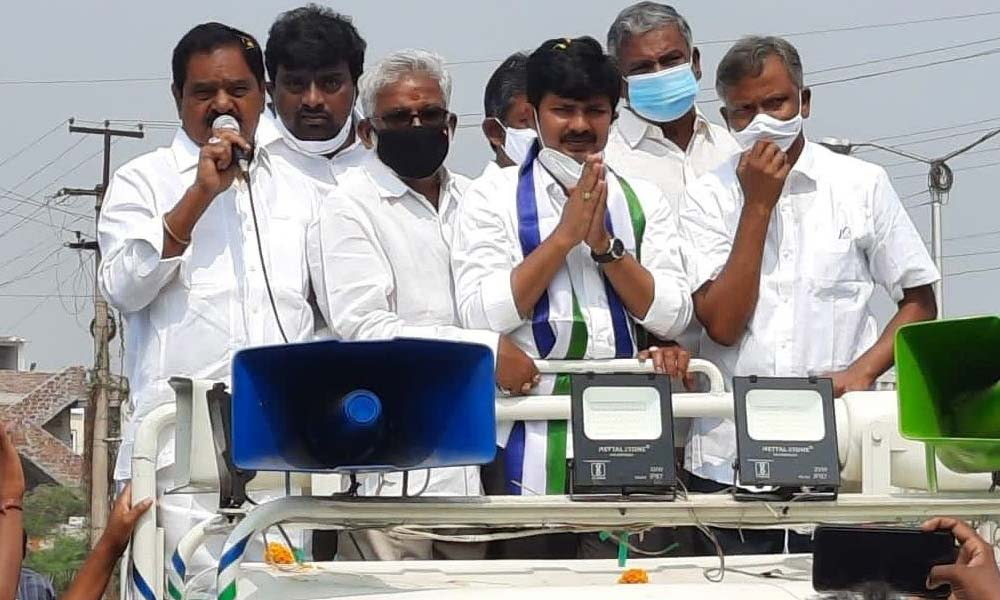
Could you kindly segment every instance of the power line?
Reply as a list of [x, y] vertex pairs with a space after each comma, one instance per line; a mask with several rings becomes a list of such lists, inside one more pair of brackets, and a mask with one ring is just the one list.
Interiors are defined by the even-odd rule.
[[82, 268], [82, 266], [61, 281], [57, 281], [56, 287], [56, 291], [48, 295], [41, 298], [27, 313], [23, 315], [12, 324], [4, 328], [8, 331], [13, 331], [36, 312], [49, 300], [56, 297], [60, 294], [61, 285], [67, 282], [79, 272]]
[[[959, 20], [996, 15], [1000, 14], [1000, 10], [985, 11], [985, 12], [927, 18], [876, 24], [868, 24], [777, 34], [781, 37], [785, 38], [824, 34], [856, 31], [889, 28], [946, 21]], [[505, 59], [474, 59], [472, 60], [450, 61], [446, 65], [453, 66], [483, 64], [498, 64]], [[704, 46], [734, 43], [741, 38], [729, 38], [731, 39], [710, 40], [695, 43], [698, 46]]]
[[989, 272], [1000, 271], [1000, 266], [995, 266], [993, 267], [989, 267], [977, 269], [972, 269], [966, 270], [950, 273], [945, 274], [944, 277], [954, 277], [966, 275], [970, 274], [983, 273]]
[[[1000, 146], [970, 151], [963, 154], [962, 156], [965, 157], [980, 154], [1000, 151]], [[914, 164], [917, 161], [909, 160], [902, 160], [894, 163], [882, 164], [881, 166], [886, 169]]]
[[818, 82], [808, 86], [810, 87], [817, 87], [861, 80], [914, 70], [947, 64], [967, 60], [984, 57], [1000, 53], [1000, 47], [987, 50], [967, 55], [918, 64], [865, 74], [837, 79]]
[[949, 259], [960, 258], [974, 257], [978, 256], [993, 255], [1000, 254], [1000, 250], [984, 250], [982, 251], [977, 251], [964, 253], [950, 254], [943, 255], [943, 258]]
[[[27, 216], [22, 216], [21, 220], [0, 233], [0, 238], [2, 238], [44, 209], [54, 210], [65, 213], [74, 217], [74, 222], [81, 220], [85, 218], [89, 218], [89, 215], [83, 215], [58, 207], [52, 206], [50, 202], [51, 198], [42, 203], [36, 203], [32, 202], [26, 197], [24, 201], [27, 203], [36, 205], [38, 207]], [[42, 191], [50, 187], [78, 169], [85, 164], [102, 153], [104, 149], [99, 149], [98, 151], [86, 157], [68, 170], [59, 175], [54, 179], [37, 190], [33, 195], [36, 195]], [[112, 147], [118, 140], [117, 138], [112, 141]]]
[[951, 241], [984, 237], [987, 237], [995, 235], [1000, 235], [1000, 230], [995, 230], [991, 231], [981, 232], [975, 233], [943, 238], [946, 241]]
[[[873, 138], [869, 141], [876, 142], [880, 142], [914, 136], [929, 133], [934, 133], [944, 131], [950, 131], [954, 129], [1000, 120], [999, 116], [962, 123], [911, 132], [908, 133], [885, 136]], [[993, 128], [985, 128], [977, 131], [985, 131]], [[873, 149], [863, 149], [867, 152], [874, 151]]]
[[[1000, 14], [1000, 10], [995, 10], [976, 13], [944, 16], [877, 24], [868, 24], [788, 33], [778, 34], [779, 37], [787, 38], [792, 37], [866, 30], [898, 27], [921, 24], [957, 20], [996, 15]], [[740, 38], [708, 41], [695, 44], [701, 46], [730, 43], [737, 42]]]
[[57, 254], [65, 248], [58, 245], [55, 249], [29, 268], [29, 269], [14, 277], [0, 283], [0, 288], [28, 279], [50, 269], [55, 266], [57, 262], [44, 268], [41, 267], [48, 259]]
[[[967, 131], [916, 140], [907, 141], [889, 146], [889, 148], [896, 149], [930, 142], [956, 138], [979, 133], [995, 131], [997, 127], [985, 127]], [[865, 154], [875, 152], [877, 149], [869, 148], [861, 148], [855, 154]], [[951, 128], [943, 128], [940, 130], [946, 130]]]
[[170, 81], [169, 77], [109, 77], [105, 78], [73, 79], [28, 80], [6, 80], [0, 81], [0, 85], [14, 86], [19, 85], [51, 85], [74, 84], [118, 83], [144, 83]]
[[[993, 49], [983, 51], [968, 55], [902, 67], [900, 67], [859, 75], [823, 81], [807, 85], [807, 87], [813, 88], [851, 82], [873, 78], [920, 69], [988, 56], [1000, 53], [1000, 48], [991, 48]], [[716, 103], [722, 101], [717, 96], [716, 98], [700, 101], [698, 103]]]
[[[825, 34], [881, 29], [940, 22], [961, 20], [998, 15], [1000, 10], [941, 16], [884, 23], [864, 24], [814, 30], [783, 33], [777, 35], [786, 38]], [[149, 83], [170, 81], [171, 77], [159, 76], [130, 76], [126, 77], [65, 78], [38, 80], [24, 79], [16, 80], [0, 80], [0, 86], [43, 85], [63, 85], [113, 83]], [[498, 64], [505, 59], [477, 59], [450, 61], [446, 62], [446, 66], [456, 66], [482, 64]], [[736, 42], [739, 38], [711, 40], [699, 42], [698, 46], [725, 44]]]
[[12, 154], [0, 161], [0, 167], [1, 167], [19, 156], [39, 143], [53, 133], [60, 129], [69, 119], [65, 119], [58, 123], [50, 129]]
[[50, 167], [66, 155], [85, 141], [85, 138], [80, 138], [55, 157], [14, 185], [10, 190], [16, 190], [42, 172]]
[[806, 75], [814, 75], [822, 73], [886, 62], [890, 62], [918, 56], [953, 50], [1000, 40], [1000, 37], [993, 37], [980, 40], [947, 46], [945, 46], [882, 58], [869, 60], [840, 66], [835, 66], [807, 72]]
[[68, 298], [77, 299], [81, 298], [86, 299], [90, 299], [94, 296], [91, 294], [0, 294], [0, 298]]
[[[953, 173], [975, 170], [997, 166], [1000, 166], [1000, 161], [995, 161], [987, 163], [953, 169]], [[921, 173], [915, 174], [894, 177], [893, 179], [897, 181], [911, 179], [921, 177], [927, 178], [929, 176], [925, 173]]]
[[[909, 58], [953, 50], [986, 43], [1000, 41], [1000, 36], [958, 44], [933, 48], [897, 55], [823, 68], [805, 72], [806, 77], [823, 73], [842, 70], [888, 62], [892, 62]], [[851, 78], [828, 82], [821, 82], [808, 87], [814, 87], [851, 80]], [[715, 89], [711, 86], [701, 87], [699, 91], [710, 91]], [[932, 64], [918, 65], [919, 69]], [[962, 60], [960, 57], [955, 60]]]

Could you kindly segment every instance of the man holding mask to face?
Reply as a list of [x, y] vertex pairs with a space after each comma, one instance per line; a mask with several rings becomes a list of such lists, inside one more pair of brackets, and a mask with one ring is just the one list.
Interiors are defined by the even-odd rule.
[[[680, 218], [699, 258], [692, 285], [695, 311], [707, 334], [702, 339], [702, 356], [718, 365], [726, 377], [751, 375], [784, 377], [831, 376], [836, 394], [867, 389], [892, 365], [894, 333], [903, 324], [935, 318], [936, 310], [932, 285], [940, 276], [882, 167], [831, 152], [805, 139], [802, 121], [810, 116], [811, 91], [804, 86], [802, 63], [796, 48], [780, 37], [747, 37], [731, 47], [718, 66], [716, 88], [723, 103], [722, 114], [744, 152], [688, 187]], [[694, 474], [689, 488], [711, 492], [732, 485], [736, 443], [734, 426], [730, 420], [698, 419], [693, 426], [685, 465]], [[783, 532], [756, 532], [740, 545], [738, 534], [719, 535], [725, 552], [780, 552]], [[869, 303], [876, 284], [883, 286], [899, 307], [881, 335]]]
[[[450, 260], [450, 246], [456, 212], [468, 180], [444, 167], [458, 118], [449, 109], [451, 79], [440, 56], [423, 50], [395, 51], [364, 74], [359, 83], [361, 105], [368, 117], [358, 125], [361, 139], [375, 150], [375, 156], [362, 167], [351, 169], [339, 180], [334, 197], [321, 208], [318, 225], [309, 235], [309, 260], [317, 301], [336, 339], [365, 340], [413, 337], [481, 343], [490, 347], [497, 357], [496, 378], [499, 387], [524, 393], [537, 383], [538, 375], [532, 360], [512, 342], [490, 331], [461, 329], [455, 307]], [[344, 557], [393, 560], [444, 557], [482, 558], [482, 544], [451, 544], [421, 540], [401, 542], [378, 532], [358, 532], [337, 544]], [[477, 467], [457, 467], [410, 474], [408, 494], [430, 496], [478, 496], [482, 491]], [[366, 495], [400, 496], [403, 478], [397, 474], [364, 477], [362, 493]]]

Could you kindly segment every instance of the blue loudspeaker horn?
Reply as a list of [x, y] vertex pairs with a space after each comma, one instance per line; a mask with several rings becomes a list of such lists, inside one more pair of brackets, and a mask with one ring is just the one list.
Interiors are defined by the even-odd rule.
[[483, 464], [493, 461], [495, 450], [494, 364], [491, 349], [477, 344], [410, 339], [372, 342], [346, 342], [328, 341], [253, 348], [236, 353], [232, 368], [232, 453], [235, 466], [246, 470], [328, 472], [392, 471], [436, 467]]

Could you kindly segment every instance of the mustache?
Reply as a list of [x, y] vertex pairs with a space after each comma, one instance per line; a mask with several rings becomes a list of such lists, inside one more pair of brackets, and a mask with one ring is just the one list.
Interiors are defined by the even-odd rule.
[[327, 111], [323, 110], [318, 110], [306, 108], [300, 108], [296, 113], [296, 117], [306, 117], [310, 118], [321, 117], [327, 120], [332, 120], [331, 116]]
[[587, 132], [589, 133], [569, 133], [561, 138], [561, 142], [566, 143], [596, 143], [597, 139], [596, 134]]

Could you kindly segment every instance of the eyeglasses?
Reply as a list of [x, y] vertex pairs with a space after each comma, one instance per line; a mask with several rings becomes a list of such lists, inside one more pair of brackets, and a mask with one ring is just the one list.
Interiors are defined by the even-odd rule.
[[447, 125], [452, 113], [441, 107], [428, 107], [415, 112], [404, 109], [394, 110], [379, 116], [373, 116], [371, 120], [381, 127], [388, 129], [402, 129], [412, 126], [416, 120], [416, 126], [422, 126], [434, 128], [443, 127]]

